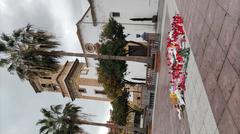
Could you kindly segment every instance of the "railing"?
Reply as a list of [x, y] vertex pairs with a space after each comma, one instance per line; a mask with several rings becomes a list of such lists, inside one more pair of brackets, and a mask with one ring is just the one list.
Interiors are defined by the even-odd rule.
[[157, 76], [156, 71], [154, 67], [155, 65], [154, 61], [155, 63], [155, 57], [157, 53], [158, 49], [159, 51], [159, 46], [158, 42], [155, 42], [158, 40], [152, 40], [147, 43], [149, 43], [148, 48], [149, 55], [147, 55], [153, 57], [153, 64], [148, 64], [146, 71], [146, 81], [147, 89], [150, 90], [154, 90], [156, 85], [156, 74]]
[[156, 84], [156, 81], [155, 83], [156, 79], [156, 74], [154, 70], [153, 71], [151, 67], [147, 67], [146, 80], [146, 85], [148, 90], [154, 90], [154, 88]]

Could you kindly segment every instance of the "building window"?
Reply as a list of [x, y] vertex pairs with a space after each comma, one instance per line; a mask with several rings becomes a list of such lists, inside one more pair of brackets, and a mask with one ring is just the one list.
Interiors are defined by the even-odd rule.
[[88, 69], [85, 69], [81, 71], [80, 74], [85, 75], [87, 75], [89, 71]]
[[120, 17], [120, 13], [118, 12], [111, 12], [110, 15], [110, 17]]
[[104, 90], [95, 90], [95, 94], [101, 94], [105, 95], [106, 94]]
[[50, 84], [41, 84], [42, 87], [47, 88], [45, 87], [49, 88], [53, 86]]
[[57, 85], [54, 85], [53, 87], [54, 91], [57, 91], [61, 88]]
[[41, 84], [42, 87], [46, 87], [46, 84]]
[[137, 100], [140, 100], [140, 97], [137, 97]]
[[40, 78], [45, 79], [53, 79], [49, 76], [40, 76]]
[[51, 77], [43, 77], [43, 79], [51, 79]]
[[80, 88], [77, 90], [81, 93], [86, 93], [86, 88]]

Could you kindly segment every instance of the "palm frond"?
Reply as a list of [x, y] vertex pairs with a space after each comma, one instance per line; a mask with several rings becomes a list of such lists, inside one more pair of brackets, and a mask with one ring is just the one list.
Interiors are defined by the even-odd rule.
[[7, 70], [11, 73], [12, 73], [16, 70], [16, 66], [13, 62], [8, 68]]
[[61, 114], [60, 110], [62, 109], [62, 105], [54, 105], [56, 106], [52, 105], [51, 104], [50, 109], [56, 114]]
[[42, 108], [41, 111], [45, 117], [50, 118], [54, 118], [54, 115], [53, 117], [52, 112], [44, 108]]
[[14, 30], [12, 36], [16, 38], [18, 38], [21, 34], [23, 31], [23, 29], [21, 27], [20, 29]]
[[50, 131], [48, 130], [43, 134], [49, 134]]
[[47, 124], [48, 124], [48, 120], [46, 119], [43, 119], [39, 120], [36, 124], [36, 125]]
[[15, 44], [14, 40], [10, 40], [7, 42], [7, 46], [12, 47], [16, 46], [15, 45]]
[[7, 50], [7, 48], [4, 42], [0, 40], [0, 52], [3, 52]]
[[[76, 106], [73, 104], [69, 103], [68, 102], [62, 110], [62, 105], [52, 105], [50, 106], [50, 110], [44, 109], [46, 108], [42, 108], [41, 111], [43, 114], [45, 118], [37, 122], [36, 125], [41, 125], [42, 130], [39, 130], [42, 132], [48, 134], [46, 133], [59, 134], [76, 134], [84, 132], [82, 128], [77, 125], [80, 125], [78, 120], [83, 117], [78, 115], [78, 111], [79, 113], [81, 111], [81, 107]], [[56, 118], [51, 118], [54, 117]], [[46, 127], [43, 127], [44, 126]]]
[[2, 67], [8, 65], [9, 63], [8, 59], [0, 59], [0, 67]]
[[1, 39], [7, 42], [11, 39], [10, 36], [9, 36], [4, 33], [2, 33], [0, 37]]
[[29, 30], [33, 27], [32, 26], [31, 24], [27, 24], [26, 29], [26, 31], [31, 31]]
[[18, 66], [17, 68], [16, 66], [16, 72], [18, 76], [20, 79], [21, 80], [25, 80], [26, 78], [26, 73], [22, 68]]
[[[44, 134], [48, 134], [47, 130], [50, 128], [47, 126], [42, 126], [39, 131], [39, 134], [45, 133], [44, 132], [46, 133]], [[46, 131], [47, 132], [45, 132], [45, 131]]]

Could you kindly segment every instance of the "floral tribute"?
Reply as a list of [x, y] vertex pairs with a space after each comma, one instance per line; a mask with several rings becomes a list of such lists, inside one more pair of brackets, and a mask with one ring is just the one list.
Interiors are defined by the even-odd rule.
[[173, 17], [172, 24], [172, 29], [169, 33], [169, 37], [167, 39], [167, 49], [166, 53], [167, 59], [167, 63], [169, 70], [170, 85], [169, 92], [170, 92], [169, 96], [171, 100], [171, 101], [175, 108], [178, 114], [178, 118], [181, 120], [183, 116], [183, 112], [185, 108], [185, 104], [184, 93], [186, 90], [185, 82], [187, 77], [187, 66], [190, 52], [190, 48], [187, 45], [185, 37], [185, 32], [183, 26], [183, 21], [182, 17], [178, 14], [177, 14]]

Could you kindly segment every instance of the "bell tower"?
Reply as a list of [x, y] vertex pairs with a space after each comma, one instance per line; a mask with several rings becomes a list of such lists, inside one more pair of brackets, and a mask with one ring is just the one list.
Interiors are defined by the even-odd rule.
[[61, 92], [64, 98], [65, 97], [69, 97], [73, 100], [78, 99], [76, 98], [85, 99], [103, 101], [111, 101], [107, 97], [101, 84], [98, 83], [98, 79], [93, 76], [96, 76], [96, 72], [91, 72], [92, 69], [87, 67], [85, 63], [80, 63], [77, 58], [74, 62], [71, 62], [67, 61], [58, 72], [53, 74], [49, 74], [48, 76], [40, 77], [36, 77], [30, 80], [29, 81], [36, 93], [39, 93], [44, 91], [57, 92]]

